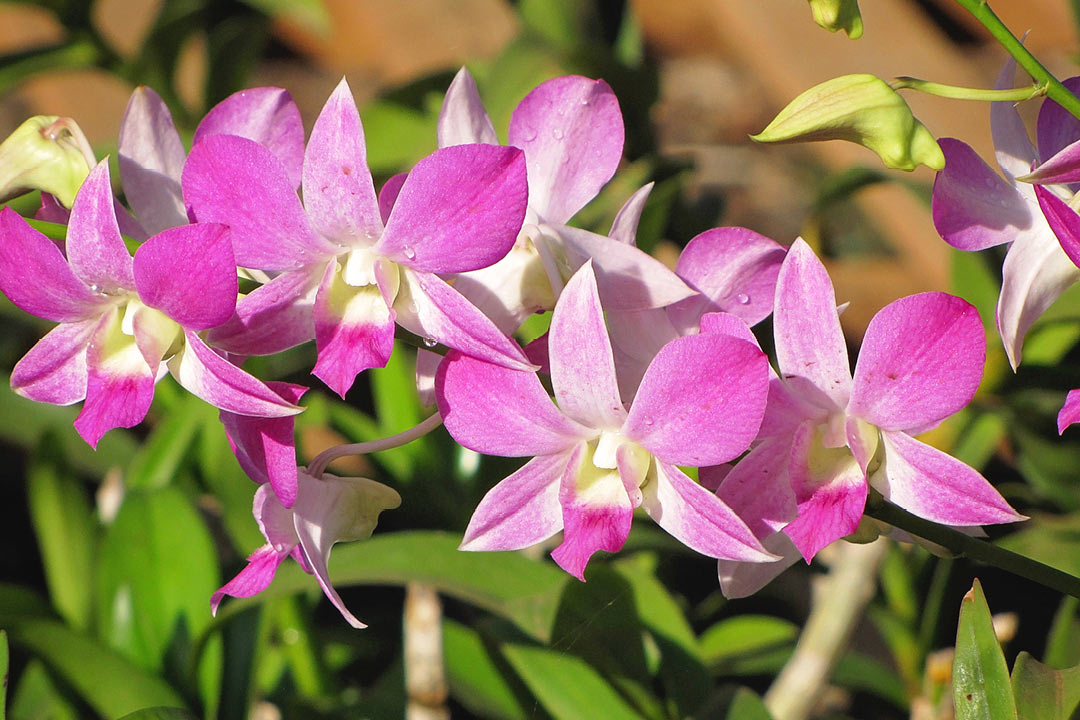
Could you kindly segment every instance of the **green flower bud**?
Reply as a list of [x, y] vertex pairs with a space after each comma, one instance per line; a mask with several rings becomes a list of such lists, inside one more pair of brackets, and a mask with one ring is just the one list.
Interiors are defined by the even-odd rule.
[[914, 117], [908, 105], [894, 89], [877, 77], [867, 74], [855, 74], [834, 78], [805, 91], [784, 108], [761, 133], [750, 137], [757, 142], [796, 142], [840, 139], [860, 144], [878, 154], [887, 167], [911, 171], [921, 163], [935, 170], [944, 169], [945, 158], [934, 137], [926, 127]]
[[832, 32], [843, 29], [851, 40], [857, 39], [862, 35], [863, 26], [857, 0], [809, 0], [814, 21], [821, 27]]
[[78, 125], [72, 119], [53, 116], [35, 116], [24, 122], [0, 145], [0, 203], [36, 189], [51, 193], [65, 206], [70, 209], [77, 191], [93, 166], [93, 154], [86, 139]]

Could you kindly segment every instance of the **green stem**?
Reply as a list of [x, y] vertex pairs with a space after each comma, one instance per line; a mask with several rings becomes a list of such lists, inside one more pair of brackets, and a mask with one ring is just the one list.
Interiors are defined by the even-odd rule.
[[968, 536], [956, 530], [918, 517], [892, 504], [884, 503], [874, 506], [868, 505], [865, 514], [944, 547], [955, 553], [1002, 569], [1060, 592], [1080, 598], [1080, 578], [1074, 576], [1014, 552], [1005, 549], [986, 541]]
[[1080, 119], [1080, 98], [1073, 94], [1036, 59], [1011, 32], [990, 8], [986, 0], [955, 0], [963, 7], [971, 13], [1003, 46], [1035, 81], [1036, 85], [1046, 87], [1046, 95], [1076, 117]]
[[964, 100], [991, 101], [1022, 101], [1046, 94], [1047, 84], [1018, 88], [997, 90], [959, 87], [928, 81], [906, 76], [896, 77], [889, 85], [895, 90], [910, 89], [941, 97]]

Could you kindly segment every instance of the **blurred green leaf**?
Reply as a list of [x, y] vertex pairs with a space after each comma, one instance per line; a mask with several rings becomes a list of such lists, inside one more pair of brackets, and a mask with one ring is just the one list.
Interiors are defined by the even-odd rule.
[[154, 708], [146, 708], [124, 716], [121, 720], [198, 720], [197, 716], [184, 709], [168, 707], [158, 707]]
[[414, 164], [437, 148], [436, 127], [436, 117], [399, 103], [383, 100], [378, 100], [360, 109], [365, 135], [372, 138], [380, 138], [379, 143], [371, 143], [367, 149], [368, 166], [373, 174], [388, 175], [392, 173], [409, 171]]
[[229, 446], [226, 434], [221, 424], [217, 422], [203, 424], [198, 443], [196, 458], [203, 481], [212, 495], [221, 505], [221, 519], [238, 555], [244, 557], [265, 542], [252, 513], [252, 504], [257, 484], [250, 480], [240, 466]]
[[985, 254], [953, 250], [950, 254], [951, 261], [950, 288], [952, 292], [975, 306], [978, 310], [988, 337], [996, 341], [997, 337], [995, 310], [1000, 290], [1000, 281], [990, 269], [989, 261]]
[[0, 630], [0, 720], [5, 720], [7, 703], [6, 701], [7, 689], [10, 683], [9, 670], [8, 637], [5, 631]]
[[57, 622], [48, 620], [29, 620], [8, 627], [12, 643], [43, 659], [53, 671], [99, 714], [108, 717], [118, 717], [142, 708], [158, 706], [182, 707], [184, 704], [179, 694], [159, 677], [149, 673], [93, 639], [72, 630]]
[[592, 30], [597, 22], [594, 5], [573, 0], [520, 0], [518, 4], [518, 12], [526, 28], [555, 48], [563, 52], [570, 52], [584, 43], [595, 39], [598, 33]]
[[326, 8], [322, 0], [241, 0], [245, 3], [272, 18], [293, 22], [300, 25], [307, 30], [321, 36], [325, 36], [329, 33], [331, 20]]
[[739, 688], [735, 694], [725, 716], [725, 720], [772, 720], [772, 717], [761, 698], [748, 688]]
[[789, 621], [772, 616], [745, 614], [722, 620], [706, 630], [699, 639], [703, 659], [713, 670], [721, 673], [734, 672], [740, 665], [757, 657], [767, 657], [779, 650], [789, 651], [799, 632], [798, 626]]
[[79, 715], [69, 698], [65, 696], [42, 662], [36, 659], [31, 659], [22, 672], [14, 689], [8, 715], [13, 720], [25, 720], [41, 718], [51, 720], [79, 720]]
[[1016, 465], [1022, 474], [1040, 494], [1052, 500], [1065, 510], [1080, 510], [1080, 485], [1076, 481], [1074, 468], [1080, 467], [1080, 445], [1061, 441], [1057, 439], [1051, 440], [1021, 425], [1016, 425], [1011, 428], [1018, 448]]
[[0, 96], [8, 93], [36, 74], [52, 71], [91, 68], [109, 58], [106, 49], [99, 44], [94, 42], [92, 37], [84, 32], [76, 32], [65, 42], [60, 44], [34, 48], [0, 56]]
[[1077, 611], [1080, 606], [1080, 599], [1069, 596], [1065, 596], [1056, 612], [1048, 634], [1043, 662], [1047, 665], [1054, 668], [1064, 668], [1080, 664], [1080, 619], [1077, 615]]
[[126, 484], [131, 488], [161, 488], [173, 482], [180, 467], [192, 453], [191, 449], [199, 431], [205, 424], [218, 425], [218, 410], [191, 394], [185, 392], [177, 404], [162, 417], [132, 459], [125, 477]]
[[893, 668], [867, 655], [850, 651], [839, 659], [831, 677], [832, 683], [846, 689], [867, 692], [890, 702], [896, 707], [907, 710], [909, 705], [908, 693], [904, 683]]
[[97, 543], [96, 521], [82, 485], [64, 467], [62, 450], [53, 435], [46, 435], [32, 457], [28, 471], [28, 503], [52, 603], [60, 615], [76, 629], [87, 630], [91, 617], [93, 560]]
[[1012, 687], [1016, 702], [1018, 720], [1069, 720], [1079, 715], [1080, 701], [1080, 666], [1062, 670], [1056, 670], [1039, 662], [1026, 652], [1021, 651], [1015, 662], [1012, 675]]
[[[376, 416], [379, 420], [379, 433], [384, 437], [404, 431], [416, 425], [429, 414], [421, 406], [415, 380], [415, 353], [404, 352], [400, 348], [392, 354], [385, 368], [369, 370]], [[380, 453], [376, 456], [380, 463], [393, 456], [386, 466], [400, 465], [404, 473], [394, 477], [400, 482], [408, 482], [414, 479], [418, 466], [439, 467], [439, 463], [434, 460], [426, 438], [420, 438], [407, 445]]]
[[1024, 529], [997, 540], [996, 544], [1078, 577], [1080, 577], [1080, 554], [1075, 551], [1080, 545], [1080, 512], [1069, 515], [1059, 516], [1033, 514], [1031, 520], [1024, 524]]
[[578, 720], [583, 717], [592, 720], [638, 720], [642, 717], [586, 662], [577, 657], [546, 648], [521, 644], [507, 643], [500, 647], [508, 661], [540, 703], [557, 720]]
[[448, 682], [451, 695], [471, 712], [482, 717], [512, 720], [525, 720], [529, 715], [518, 699], [502, 670], [478, 633], [472, 629], [447, 618], [442, 622], [443, 642]]
[[957, 720], [1016, 720], [1017, 712], [1011, 688], [1005, 659], [995, 634], [989, 608], [979, 582], [975, 580], [972, 588], [964, 597], [961, 604], [953, 669], [953, 684], [954, 706]]
[[998, 413], [977, 413], [965, 426], [951, 449], [951, 454], [956, 458], [976, 469], [982, 470], [992, 458], [1008, 433], [1008, 427], [1004, 419]]

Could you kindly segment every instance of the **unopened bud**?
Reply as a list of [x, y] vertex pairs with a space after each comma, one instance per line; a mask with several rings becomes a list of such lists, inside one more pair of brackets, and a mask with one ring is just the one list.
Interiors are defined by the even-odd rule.
[[862, 20], [857, 0], [809, 0], [814, 21], [821, 27], [832, 32], [843, 29], [851, 40], [857, 39], [862, 35], [863, 29]]
[[36, 189], [52, 194], [65, 206], [70, 208], [77, 192], [95, 162], [89, 145], [81, 130], [72, 119], [53, 116], [35, 116], [24, 122], [0, 145], [0, 203]]
[[936, 140], [927, 128], [915, 118], [903, 98], [885, 82], [870, 74], [856, 74], [834, 78], [805, 91], [784, 108], [761, 133], [750, 137], [757, 142], [801, 142], [839, 139], [857, 143], [877, 153], [887, 167], [911, 171], [921, 163], [935, 170], [944, 169], [945, 158]]

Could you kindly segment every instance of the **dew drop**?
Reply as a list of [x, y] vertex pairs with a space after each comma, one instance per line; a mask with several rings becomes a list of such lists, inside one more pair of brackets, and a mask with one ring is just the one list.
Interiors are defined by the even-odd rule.
[[564, 133], [562, 129], [556, 128], [552, 132], [552, 136], [555, 140], [559, 141], [563, 139]]
[[96, 284], [92, 284], [88, 287], [91, 292], [96, 294], [101, 292], [101, 287]]
[[428, 348], [432, 348], [436, 346], [437, 340], [433, 338], [429, 337], [424, 337], [422, 341], [423, 341], [424, 346]]
[[537, 133], [536, 129], [532, 127], [523, 127], [520, 136], [520, 140], [527, 143], [535, 140]]
[[646, 426], [651, 426], [654, 424], [654, 420], [650, 417], [646, 417], [643, 421]]
[[403, 254], [406, 258], [411, 260], [415, 258], [416, 254], [414, 250], [410, 247], [406, 245], [402, 250]]
[[736, 301], [740, 304], [745, 305], [749, 303], [750, 299], [748, 295], [744, 293], [739, 293], [736, 297]]

